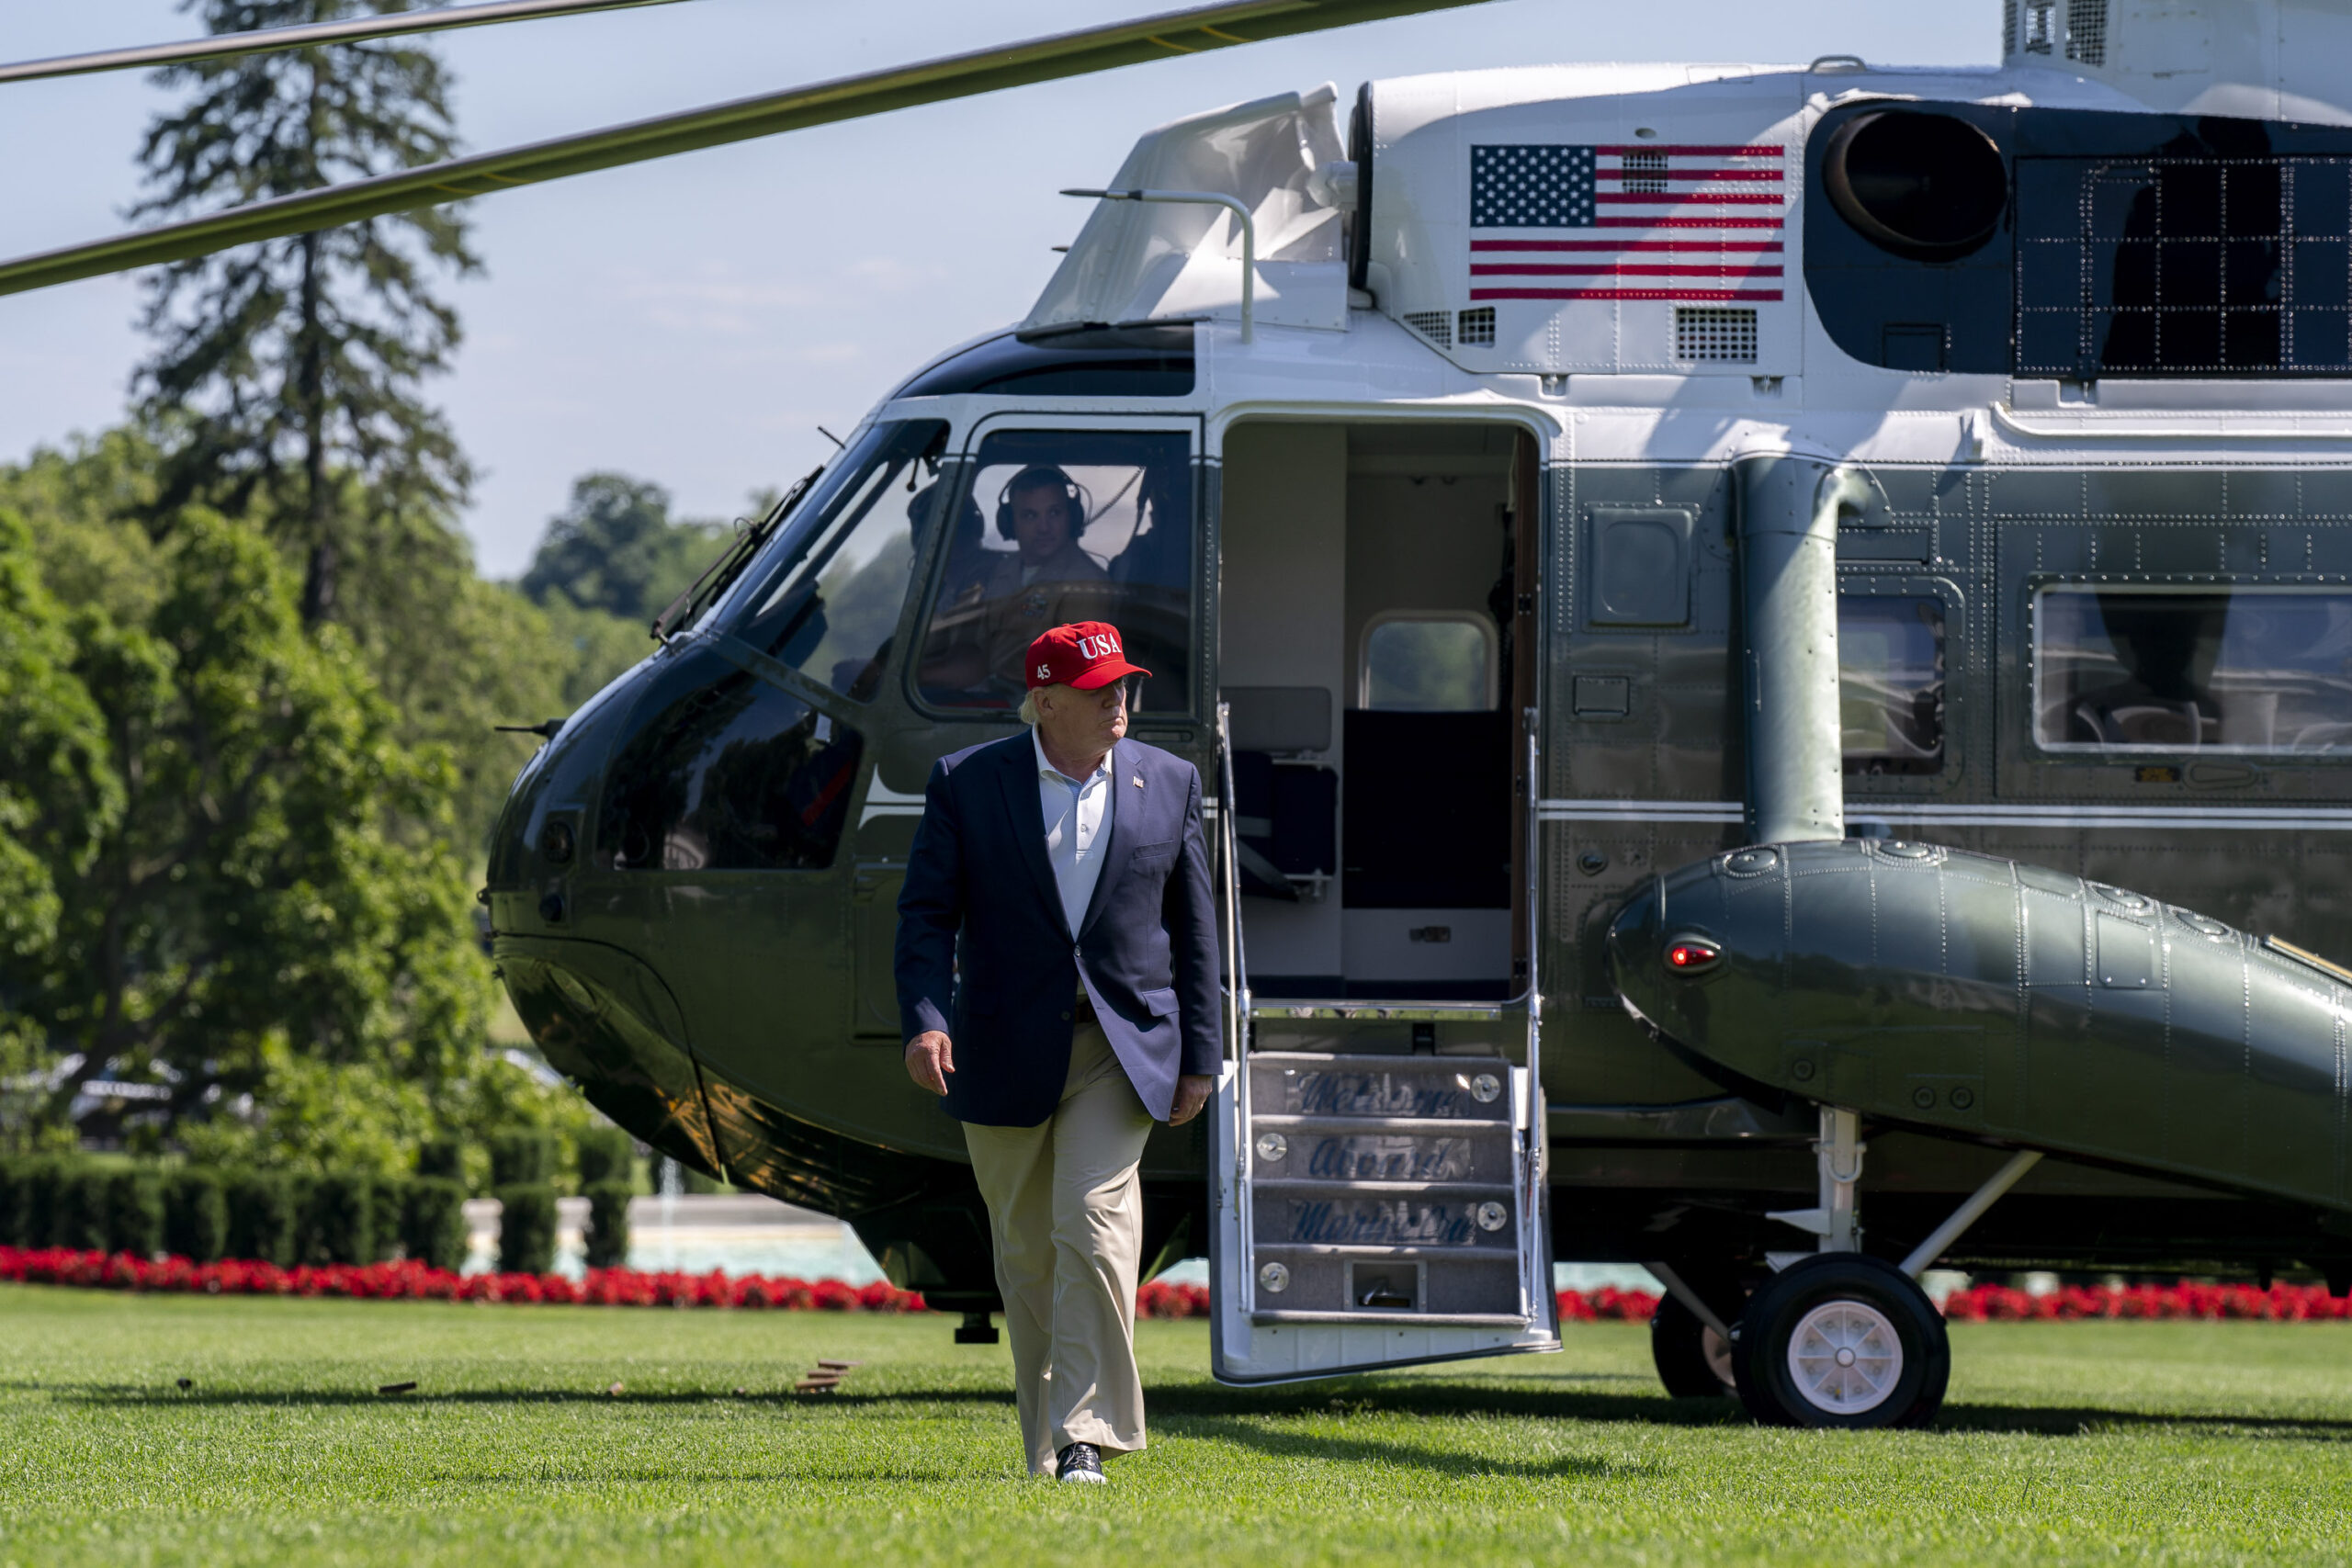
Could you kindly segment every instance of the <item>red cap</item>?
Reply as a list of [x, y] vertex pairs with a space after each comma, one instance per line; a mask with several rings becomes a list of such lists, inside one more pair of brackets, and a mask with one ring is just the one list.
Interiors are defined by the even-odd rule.
[[1080, 690], [1094, 690], [1128, 675], [1148, 676], [1150, 672], [1126, 661], [1118, 632], [1105, 622], [1087, 621], [1053, 627], [1034, 640], [1027, 650], [1025, 673], [1029, 689], [1058, 684]]

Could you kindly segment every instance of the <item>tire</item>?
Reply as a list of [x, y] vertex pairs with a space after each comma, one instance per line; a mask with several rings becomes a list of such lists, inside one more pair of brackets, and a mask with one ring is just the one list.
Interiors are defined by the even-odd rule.
[[1650, 1323], [1652, 1357], [1666, 1392], [1673, 1398], [1724, 1398], [1736, 1394], [1731, 1361], [1731, 1347], [1713, 1329], [1704, 1325], [1677, 1297], [1664, 1296]]
[[1892, 1264], [1860, 1254], [1837, 1253], [1804, 1258], [1778, 1274], [1752, 1297], [1735, 1332], [1734, 1362], [1739, 1396], [1754, 1419], [1765, 1425], [1863, 1429], [1923, 1427], [1933, 1421], [1947, 1391], [1951, 1352], [1942, 1317], [1917, 1284]]

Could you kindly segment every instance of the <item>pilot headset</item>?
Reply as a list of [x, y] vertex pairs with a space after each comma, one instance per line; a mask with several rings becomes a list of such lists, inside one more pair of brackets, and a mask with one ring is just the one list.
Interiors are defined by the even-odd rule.
[[998, 535], [1008, 542], [1015, 539], [1012, 500], [1016, 492], [1035, 489], [1055, 488], [1065, 502], [1070, 525], [1069, 538], [1074, 545], [1090, 520], [1091, 502], [1087, 491], [1057, 466], [1041, 464], [1029, 466], [1016, 473], [1001, 490], [995, 512], [995, 525]]

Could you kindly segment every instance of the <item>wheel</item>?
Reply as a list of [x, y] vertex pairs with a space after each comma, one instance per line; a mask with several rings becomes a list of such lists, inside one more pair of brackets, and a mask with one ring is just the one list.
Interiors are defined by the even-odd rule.
[[1677, 1297], [1664, 1296], [1651, 1320], [1651, 1347], [1656, 1368], [1668, 1393], [1674, 1398], [1727, 1398], [1736, 1393], [1731, 1347], [1716, 1330], [1703, 1324]]
[[1937, 1415], [1948, 1385], [1951, 1355], [1943, 1319], [1919, 1286], [1893, 1264], [1856, 1253], [1832, 1253], [1804, 1258], [1775, 1276], [1752, 1297], [1736, 1330], [1733, 1360], [1738, 1393], [1752, 1417], [1767, 1425], [1868, 1428], [1925, 1426]]

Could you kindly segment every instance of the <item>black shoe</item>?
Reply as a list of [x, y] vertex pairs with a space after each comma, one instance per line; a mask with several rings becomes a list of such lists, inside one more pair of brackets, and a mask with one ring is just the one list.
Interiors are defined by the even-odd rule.
[[1057, 1455], [1057, 1477], [1059, 1481], [1097, 1484], [1106, 1483], [1098, 1449], [1093, 1444], [1080, 1442], [1062, 1447]]

